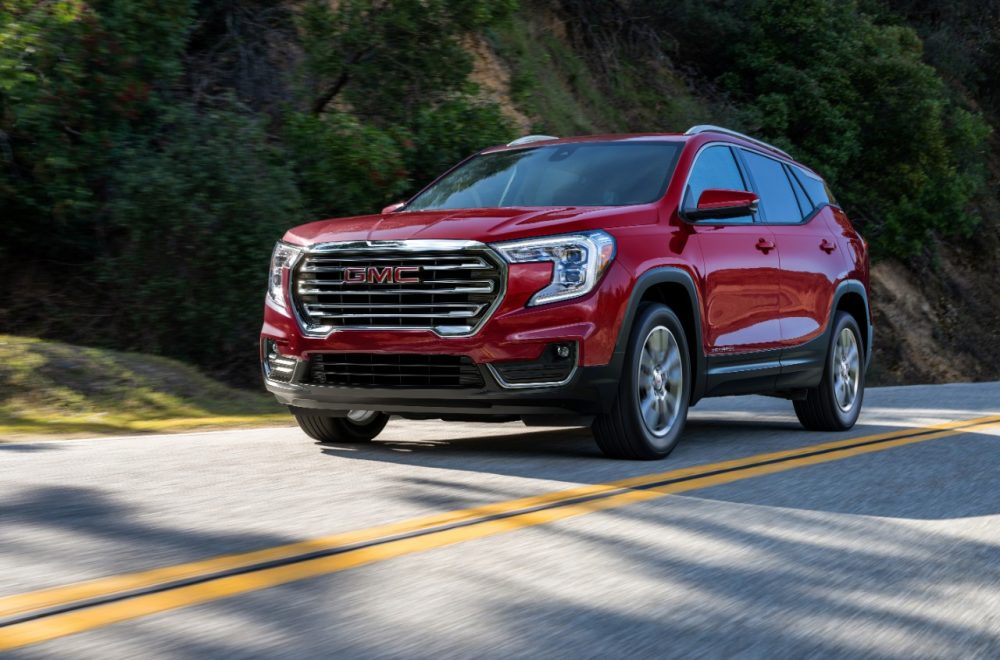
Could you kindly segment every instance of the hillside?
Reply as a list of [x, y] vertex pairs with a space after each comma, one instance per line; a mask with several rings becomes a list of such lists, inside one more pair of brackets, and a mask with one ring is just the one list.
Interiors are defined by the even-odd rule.
[[[629, 52], [627, 44], [609, 45], [628, 31], [628, 11], [620, 6], [619, 27], [594, 41], [593, 26], [580, 18], [587, 10], [582, 3], [527, 2], [509, 23], [486, 34], [470, 49], [477, 61], [473, 77], [522, 132], [540, 132], [561, 135], [652, 130], [684, 130], [687, 126], [709, 122], [738, 126], [738, 115], [724, 96], [696, 72], [679, 67], [655, 49], [652, 55], [635, 55], [627, 60], [613, 54], [620, 49]], [[876, 252], [872, 275], [874, 315], [877, 326], [876, 354], [870, 378], [872, 384], [951, 382], [1000, 379], [1000, 306], [996, 305], [994, 286], [1000, 279], [1000, 141], [995, 131], [989, 139], [988, 176], [981, 193], [971, 202], [980, 221], [970, 238], [930, 236], [922, 249], [904, 258]], [[991, 20], [1000, 26], [1000, 11], [994, 8]], [[654, 80], [656, 89], [643, 86]], [[656, 44], [670, 35], [659, 35]], [[793, 154], [802, 153], [790, 145]]]
[[14, 435], [135, 433], [149, 431], [157, 432], [253, 425], [291, 423], [291, 417], [269, 395], [232, 388], [216, 382], [189, 366], [160, 357], [83, 347], [0, 334], [0, 440]]
[[1000, 3], [963, 0], [946, 5], [920, 0], [709, 0], [697, 3], [665, 3], [654, 0], [287, 0], [183, 0], [166, 4], [143, 0], [9, 0], [0, 7], [0, 201], [6, 230], [0, 246], [0, 332], [169, 356], [241, 387], [257, 384], [255, 347], [268, 254], [283, 230], [311, 219], [372, 212], [415, 191], [443, 169], [478, 149], [530, 131], [556, 134], [680, 130], [699, 123], [723, 124], [772, 141], [824, 174], [874, 250], [873, 299], [878, 330], [873, 383], [1000, 379], [1000, 312], [993, 293], [1000, 271], [1000, 85], [995, 62], [1000, 55]]

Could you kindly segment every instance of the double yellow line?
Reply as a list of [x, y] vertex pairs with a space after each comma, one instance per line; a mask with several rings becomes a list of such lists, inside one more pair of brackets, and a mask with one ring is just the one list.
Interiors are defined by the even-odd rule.
[[656, 473], [423, 517], [244, 553], [221, 556], [210, 559], [0, 598], [0, 651], [10, 650], [119, 622], [169, 610], [194, 605], [440, 547], [683, 492], [954, 435], [978, 431], [1000, 424], [1000, 415], [842, 440], [711, 464]]

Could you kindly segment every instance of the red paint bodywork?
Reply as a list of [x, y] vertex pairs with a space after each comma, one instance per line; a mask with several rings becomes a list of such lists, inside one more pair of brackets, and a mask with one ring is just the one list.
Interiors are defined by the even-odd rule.
[[759, 150], [758, 146], [730, 136], [659, 134], [573, 138], [561, 142], [608, 140], [666, 140], [684, 143], [666, 194], [656, 203], [622, 207], [497, 208], [423, 212], [396, 212], [315, 222], [288, 230], [284, 241], [303, 246], [332, 241], [396, 239], [469, 239], [485, 243], [602, 228], [616, 238], [616, 257], [597, 288], [585, 297], [536, 307], [525, 307], [529, 298], [549, 283], [551, 264], [514, 264], [509, 267], [507, 292], [498, 309], [475, 335], [468, 337], [442, 337], [428, 330], [339, 330], [326, 339], [304, 338], [290, 314], [267, 303], [262, 336], [276, 340], [285, 354], [300, 356], [317, 351], [465, 354], [477, 362], [538, 359], [545, 345], [557, 341], [578, 341], [582, 366], [607, 364], [615, 347], [633, 287], [641, 274], [656, 267], [674, 267], [688, 272], [696, 283], [702, 331], [701, 348], [706, 356], [794, 346], [820, 335], [829, 321], [833, 294], [840, 281], [859, 280], [868, 290], [868, 255], [865, 243], [839, 208], [827, 205], [799, 225], [732, 224], [707, 220], [689, 224], [678, 211], [695, 153], [705, 144], [721, 142]]

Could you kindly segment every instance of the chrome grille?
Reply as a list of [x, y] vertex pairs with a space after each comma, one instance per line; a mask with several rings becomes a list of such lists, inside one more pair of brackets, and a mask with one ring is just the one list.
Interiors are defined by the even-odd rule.
[[503, 263], [491, 250], [479, 243], [459, 241], [373, 241], [363, 243], [329, 244], [317, 246], [303, 256], [295, 268], [294, 287], [297, 309], [308, 334], [324, 335], [335, 329], [431, 329], [443, 335], [464, 335], [473, 333], [492, 311], [503, 292], [505, 273]]

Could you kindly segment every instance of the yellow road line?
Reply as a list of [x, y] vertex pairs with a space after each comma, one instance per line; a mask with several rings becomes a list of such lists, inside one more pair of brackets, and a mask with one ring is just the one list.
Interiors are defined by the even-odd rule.
[[[26, 613], [87, 599], [161, 585], [180, 579], [197, 577], [309, 553], [427, 529], [425, 534], [398, 539], [344, 552], [243, 573], [56, 614], [0, 628], [0, 650], [9, 650], [113, 623], [339, 571], [452, 544], [683, 492], [973, 431], [1000, 425], [1000, 415], [912, 429], [889, 432], [642, 476], [482, 506], [300, 542], [254, 552], [231, 555], [0, 599], [0, 617]], [[467, 526], [436, 530], [430, 528], [472, 520]], [[475, 522], [476, 518], [512, 512], [512, 516]], [[518, 513], [521, 509], [546, 505], [560, 506]], [[688, 477], [685, 481], [661, 485], [657, 483]], [[587, 496], [600, 496], [583, 502], [572, 501]]]
[[933, 430], [942, 430], [1000, 421], [1000, 416], [992, 416], [853, 438], [742, 458], [706, 465], [699, 465], [665, 472], [643, 475], [602, 484], [584, 486], [407, 520], [349, 532], [336, 534], [254, 551], [227, 555], [145, 571], [102, 578], [80, 583], [0, 598], [0, 618], [76, 601], [144, 588], [175, 581], [347, 545], [529, 507], [538, 506], [624, 488], [634, 488], [661, 481], [711, 471], [727, 469], [865, 442], [907, 436]]

